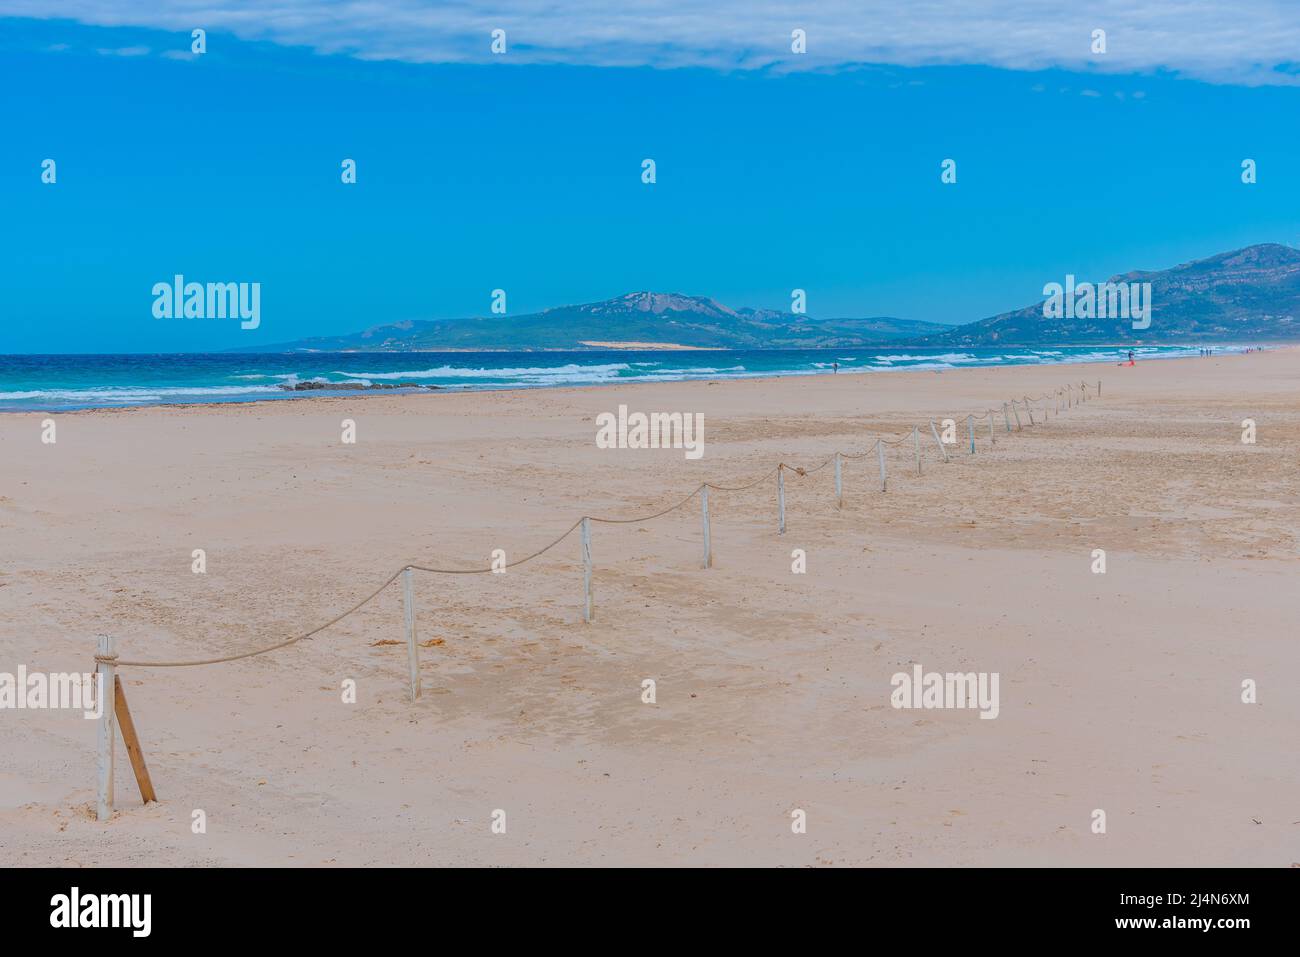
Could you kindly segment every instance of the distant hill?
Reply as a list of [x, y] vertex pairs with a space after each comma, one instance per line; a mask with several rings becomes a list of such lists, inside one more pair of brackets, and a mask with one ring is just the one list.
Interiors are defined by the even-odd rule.
[[[400, 352], [454, 350], [584, 350], [619, 343], [671, 344], [684, 347], [745, 349], [897, 346], [946, 347], [1067, 345], [1127, 343], [1258, 341], [1300, 338], [1300, 251], [1280, 244], [1260, 244], [1160, 271], [1136, 271], [1109, 278], [1112, 283], [1150, 283], [1153, 306], [1150, 328], [1135, 330], [1129, 318], [1045, 317], [1042, 299], [1017, 310], [957, 326], [887, 317], [822, 319], [773, 310], [728, 307], [710, 298], [671, 293], [637, 292], [599, 302], [558, 307], [531, 314], [397, 322], [346, 335], [305, 339], [278, 345], [242, 348], [244, 352], [309, 351]], [[1045, 277], [1045, 281], [1064, 283], [1065, 276]], [[1079, 282], [1096, 281], [1093, 277], [1077, 276]]]
[[[1043, 299], [1024, 308], [922, 336], [911, 344], [921, 346], [1075, 345], [1099, 343], [1238, 342], [1300, 338], [1300, 251], [1281, 244], [1259, 244], [1160, 271], [1136, 271], [1109, 278], [1112, 283], [1150, 282], [1153, 305], [1150, 328], [1135, 330], [1127, 319], [1045, 318]], [[1064, 284], [1064, 275], [1045, 280]], [[1078, 276], [1079, 282], [1093, 278]]]
[[845, 347], [899, 342], [942, 330], [942, 324], [882, 317], [859, 319], [818, 319], [773, 310], [733, 309], [712, 299], [669, 293], [637, 292], [601, 302], [558, 307], [527, 315], [407, 321], [373, 327], [360, 333], [300, 340], [280, 345], [245, 348], [238, 351], [374, 351], [393, 352], [453, 350], [578, 350], [593, 348], [585, 343], [634, 342], [731, 349]]

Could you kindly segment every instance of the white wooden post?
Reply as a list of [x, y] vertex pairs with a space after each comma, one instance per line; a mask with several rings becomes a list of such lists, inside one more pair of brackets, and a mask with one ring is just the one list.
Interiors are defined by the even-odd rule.
[[842, 477], [841, 454], [837, 450], [834, 460], [834, 475], [836, 500], [837, 508], [842, 508], [843, 493], [842, 492]]
[[583, 516], [581, 523], [581, 551], [584, 569], [584, 621], [589, 623], [592, 619], [592, 596], [591, 592], [592, 564], [590, 537], [590, 518]]
[[1032, 403], [1026, 398], [1026, 405], [1027, 411], [1031, 426], [1034, 426], [1035, 424], [1032, 413], [1033, 411], [1032, 407]]
[[969, 454], [975, 454], [975, 442], [973, 426], [973, 416], [968, 414], [968, 425], [969, 447]]
[[1022, 430], [1023, 427], [1018, 414], [1018, 410], [1016, 402], [1013, 399], [1011, 406], [1013, 412], [1017, 423], [1017, 431]]
[[877, 444], [881, 484], [881, 491], [886, 492], [886, 469], [884, 449], [884, 442], [878, 439]]
[[784, 534], [785, 530], [785, 496], [783, 475], [784, 465], [778, 465], [778, 516], [779, 534]]
[[706, 484], [702, 489], [703, 548], [704, 552], [703, 567], [707, 569], [712, 567], [710, 518], [709, 511], [709, 489]]
[[1006, 402], [1003, 403], [1004, 422], [1008, 433], [1011, 432], [1009, 415], [1008, 414], [1008, 406]]
[[921, 448], [919, 436], [919, 427], [914, 425], [913, 430], [916, 470], [918, 476], [922, 474], [922, 467]]
[[412, 702], [420, 697], [419, 659], [415, 623], [415, 611], [413, 593], [413, 573], [410, 567], [404, 569], [402, 577], [405, 629], [408, 652], [408, 663], [410, 679], [410, 695]]
[[1102, 380], [1098, 380], [1097, 387], [1097, 395], [1100, 396], [1102, 388], [1101, 381]]
[[994, 418], [995, 410], [988, 410], [988, 415], [990, 439], [990, 443], [995, 446], [996, 443], [994, 431]]
[[[104, 823], [111, 817], [114, 801], [114, 773], [116, 728], [115, 665], [110, 661], [98, 660], [96, 670], [97, 674], [100, 714], [97, 736], [98, 759], [97, 764], [97, 819]], [[101, 634], [98, 639], [97, 652], [99, 658], [115, 658], [115, 638]]]
[[949, 462], [949, 457], [936, 429], [935, 423], [931, 419], [930, 425], [933, 436], [945, 462]]

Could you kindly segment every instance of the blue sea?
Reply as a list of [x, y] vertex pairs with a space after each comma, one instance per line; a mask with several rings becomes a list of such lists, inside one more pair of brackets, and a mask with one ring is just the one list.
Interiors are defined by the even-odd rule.
[[[377, 384], [403, 382], [455, 391], [548, 387], [629, 382], [831, 374], [837, 365], [839, 374], [880, 374], [892, 371], [945, 370], [973, 367], [1120, 361], [1127, 358], [1127, 348], [1088, 347], [931, 350], [896, 347], [865, 349], [681, 351], [481, 352], [92, 355], [0, 355], [0, 411], [45, 411], [183, 403], [239, 402], [337, 394], [364, 396], [393, 392], [286, 391], [282, 386], [304, 382]], [[1199, 346], [1146, 346], [1134, 350], [1139, 361], [1197, 355]], [[1245, 346], [1216, 346], [1216, 353], [1240, 352]]]

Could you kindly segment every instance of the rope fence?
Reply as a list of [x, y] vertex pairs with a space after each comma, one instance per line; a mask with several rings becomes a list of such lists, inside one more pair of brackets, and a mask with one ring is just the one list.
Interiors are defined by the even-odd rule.
[[[709, 492], [735, 493], [751, 490], [776, 478], [778, 535], [785, 532], [785, 473], [806, 477], [834, 464], [836, 508], [843, 506], [842, 460], [861, 460], [876, 455], [882, 494], [889, 488], [885, 448], [899, 448], [911, 441], [917, 476], [923, 473], [921, 426], [915, 426], [898, 437], [878, 436], [872, 445], [859, 452], [837, 451], [815, 466], [798, 466], [783, 461], [754, 480], [733, 485], [702, 482], [675, 504], [648, 515], [624, 518], [583, 515], [545, 546], [523, 557], [494, 567], [445, 568], [409, 563], [396, 570], [366, 596], [332, 618], [304, 633], [248, 651], [206, 659], [163, 661], [118, 659], [113, 636], [100, 635], [94, 660], [106, 690], [98, 737], [98, 817], [102, 822], [112, 816], [113, 794], [114, 729], [120, 725], [145, 802], [155, 800], [120, 682], [116, 681], [116, 667], [173, 668], [220, 664], [263, 655], [308, 640], [365, 607], [400, 577], [403, 583], [403, 605], [412, 702], [420, 696], [418, 647], [415, 634], [415, 614], [412, 571], [441, 575], [475, 575], [499, 572], [529, 563], [555, 548], [580, 529], [584, 584], [583, 621], [589, 622], [593, 619], [591, 524], [627, 525], [653, 521], [678, 510], [700, 496], [704, 569], [713, 567]], [[1006, 432], [1023, 430], [1020, 411], [1026, 411], [1030, 428], [1037, 424], [1033, 416], [1036, 407], [1045, 425], [1050, 407], [1057, 414], [1089, 400], [1090, 384], [1081, 381], [1076, 387], [1072, 382], [1052, 393], [1010, 399], [1000, 407], [966, 415], [968, 454], [976, 454], [975, 422], [987, 419], [990, 445], [996, 445], [994, 424], [1000, 411]], [[932, 419], [927, 424], [944, 463], [951, 461], [947, 446]], [[1101, 395], [1101, 381], [1097, 382], [1093, 398]]]

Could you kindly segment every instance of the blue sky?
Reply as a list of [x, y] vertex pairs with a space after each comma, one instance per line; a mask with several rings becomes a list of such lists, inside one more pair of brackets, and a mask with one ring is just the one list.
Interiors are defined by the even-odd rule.
[[[904, 44], [864, 64], [845, 51], [802, 63], [684, 34], [679, 42], [610, 43], [616, 55], [594, 55], [591, 40], [566, 53], [560, 41], [513, 40], [504, 58], [487, 55], [488, 26], [474, 22], [473, 56], [418, 45], [419, 25], [346, 35], [346, 23], [315, 39], [306, 31], [210, 27], [204, 56], [190, 57], [190, 30], [170, 21], [122, 26], [109, 5], [66, 4], [81, 20], [0, 18], [5, 146], [0, 152], [0, 260], [7, 297], [0, 352], [213, 350], [353, 331], [383, 322], [488, 313], [492, 289], [505, 288], [512, 315], [644, 289], [709, 295], [733, 306], [789, 307], [791, 288], [807, 289], [810, 314], [969, 321], [1036, 301], [1045, 282], [1166, 266], [1257, 242], [1300, 244], [1300, 100], [1292, 63], [1245, 49], [1199, 58], [1195, 36], [1168, 47], [1170, 62], [1124, 54], [1100, 66], [1087, 56], [1087, 29], [1070, 55], [1036, 57], [1022, 39], [916, 52]], [[262, 326], [246, 332], [231, 320], [155, 320], [150, 287], [179, 273], [194, 281], [256, 281], [262, 283]], [[1240, 183], [1243, 158], [1258, 161], [1258, 184]], [[357, 185], [339, 182], [344, 157], [358, 163]], [[641, 160], [656, 160], [658, 183], [641, 184]], [[939, 182], [944, 158], [957, 161], [957, 184]], [[45, 158], [57, 161], [57, 184], [40, 182]], [[1125, 32], [1110, 30], [1111, 50], [1124, 47]], [[0, 1], [0, 14], [26, 6]]]

